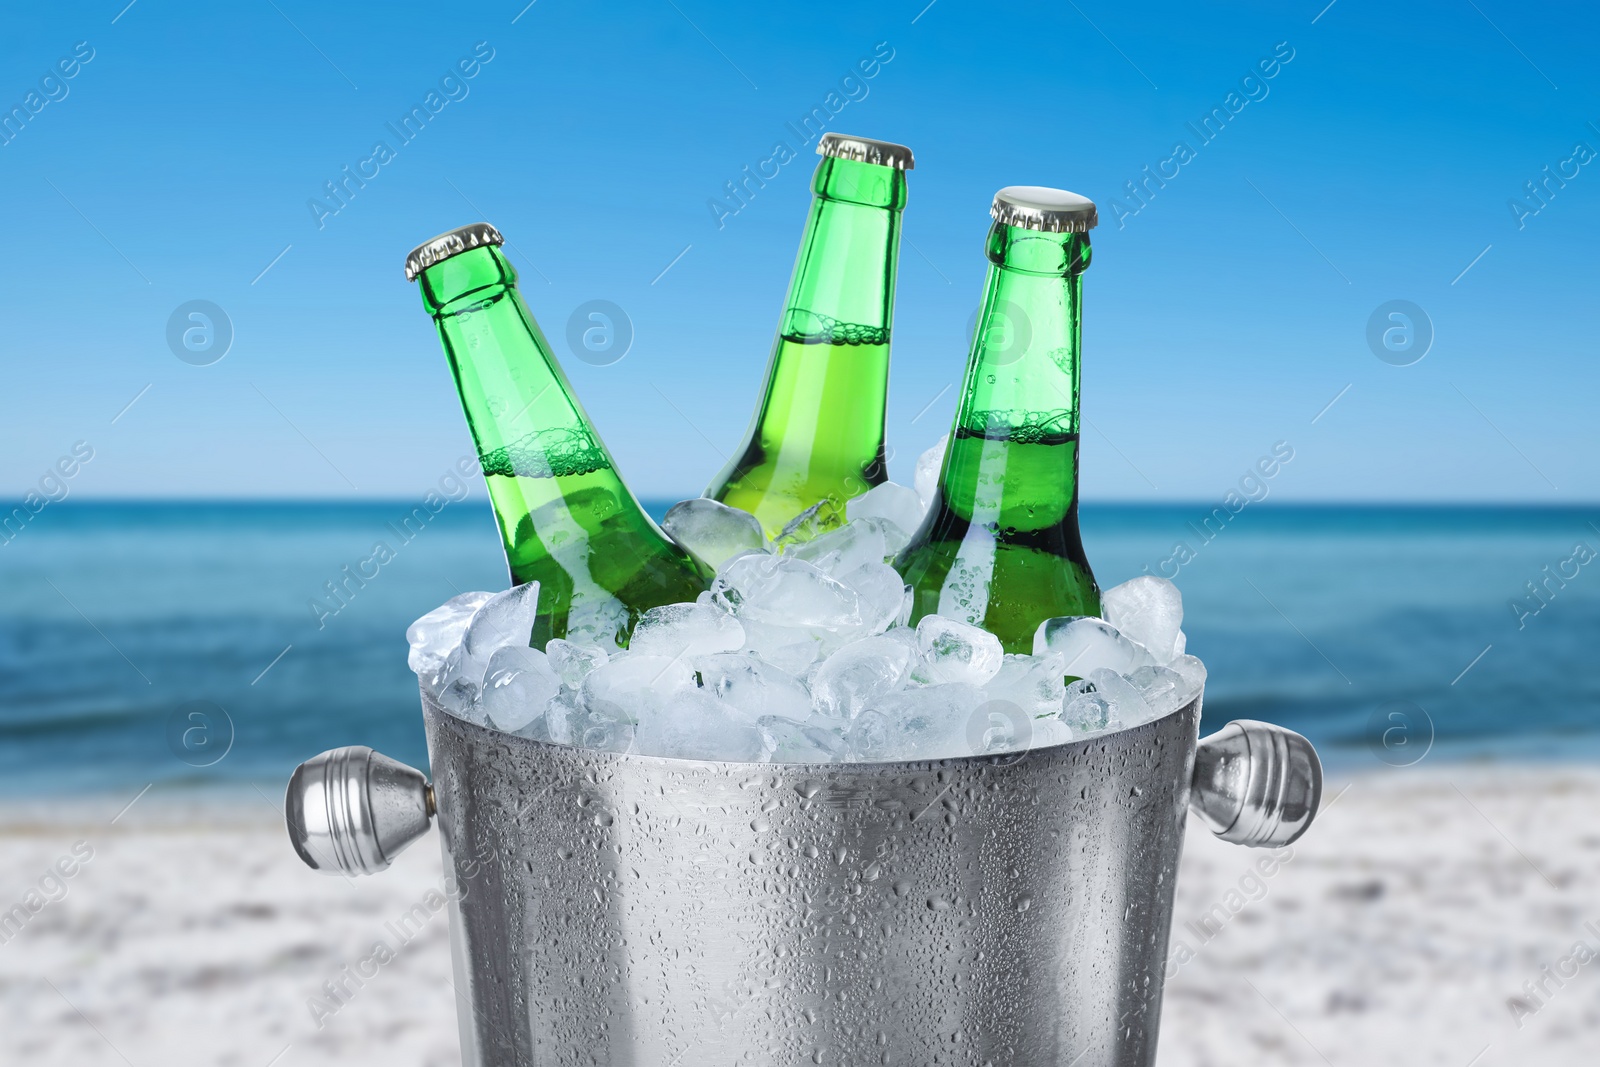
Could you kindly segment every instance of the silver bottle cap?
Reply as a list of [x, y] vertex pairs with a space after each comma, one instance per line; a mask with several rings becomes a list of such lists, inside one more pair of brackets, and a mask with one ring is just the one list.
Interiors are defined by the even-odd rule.
[[1088, 198], [1065, 190], [1035, 186], [1011, 186], [1002, 189], [995, 195], [991, 209], [991, 216], [1001, 224], [1051, 233], [1083, 233], [1095, 227], [1098, 222], [1096, 206]]
[[479, 222], [447, 232], [419, 245], [408, 254], [405, 263], [405, 276], [408, 281], [413, 281], [425, 269], [455, 255], [480, 247], [503, 244], [504, 240], [499, 231], [492, 225], [486, 222]]
[[912, 150], [906, 146], [890, 142], [835, 133], [827, 133], [820, 138], [816, 151], [820, 155], [906, 170], [914, 169], [914, 160]]

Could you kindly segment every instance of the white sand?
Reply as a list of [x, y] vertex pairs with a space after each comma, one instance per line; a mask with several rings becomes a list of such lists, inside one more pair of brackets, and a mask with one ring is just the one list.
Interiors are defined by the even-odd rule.
[[[1181, 877], [1174, 941], [1195, 950], [1168, 984], [1160, 1063], [1165, 1067], [1277, 1064], [1468, 1066], [1592, 1064], [1600, 1060], [1600, 958], [1559, 983], [1540, 974], [1570, 955], [1577, 940], [1600, 951], [1600, 892], [1600, 768], [1474, 769], [1440, 765], [1330, 782], [1331, 803], [1305, 840], [1267, 877], [1254, 865], [1269, 854], [1225, 845], [1192, 828]], [[0, 912], [19, 902], [81, 840], [94, 855], [0, 950], [0, 1064], [133, 1065], [430, 1065], [458, 1063], [446, 920], [442, 912], [320, 1029], [306, 1005], [326, 981], [367, 955], [389, 922], [421, 899], [442, 877], [436, 841], [427, 838], [382, 876], [351, 881], [315, 875], [301, 867], [284, 839], [274, 799], [172, 798], [152, 793], [110, 824], [126, 797], [44, 813], [9, 812], [0, 828]], [[1518, 995], [1537, 1011], [1517, 1021], [1507, 1002]], [[1550, 995], [1527, 1000], [1522, 984], [1543, 979]], [[1204, 941], [1191, 926], [1210, 912], [1215, 933]]]

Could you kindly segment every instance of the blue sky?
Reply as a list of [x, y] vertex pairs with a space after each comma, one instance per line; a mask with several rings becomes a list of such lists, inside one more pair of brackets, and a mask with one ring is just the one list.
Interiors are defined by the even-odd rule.
[[[661, 2], [330, 5], [264, 0], [227, 5], [114, 0], [9, 13], [0, 51], [0, 107], [37, 107], [0, 137], [0, 194], [7, 205], [5, 419], [0, 421], [0, 493], [22, 494], [82, 440], [94, 450], [69, 481], [75, 496], [411, 497], [426, 491], [470, 446], [437, 341], [400, 264], [408, 248], [433, 234], [484, 216], [507, 234], [526, 295], [636, 493], [656, 498], [696, 494], [738, 441], [755, 399], [805, 213], [814, 155], [785, 125], [839, 94], [829, 129], [905, 142], [915, 149], [896, 314], [889, 431], [898, 479], [950, 420], [985, 264], [981, 251], [991, 193], [1004, 184], [1062, 185], [1096, 199], [1103, 213], [1086, 291], [1084, 499], [1218, 499], [1279, 440], [1295, 455], [1273, 482], [1274, 499], [1594, 501], [1597, 497], [1594, 245], [1600, 220], [1600, 163], [1577, 162], [1575, 145], [1600, 150], [1594, 14], [1575, 4], [1525, 8], [1494, 0], [1398, 7], [1359, 1], [1228, 5], [1071, 3], [997, 8], [964, 0], [863, 5]], [[574, 359], [563, 342], [573, 310], [596, 299], [624, 308], [635, 336], [625, 359], [600, 367]], [[204, 367], [177, 359], [166, 338], [173, 311], [198, 299], [222, 308], [234, 333], [225, 358]], [[1398, 299], [1422, 308], [1434, 336], [1425, 358], [1404, 367], [1377, 358], [1366, 337], [1374, 311]], [[804, 152], [720, 226], [708, 203], [782, 139]], [[333, 215], [307, 205], [382, 140], [393, 154]], [[1180, 140], [1191, 154], [1142, 206], [1123, 185], [1172, 158]], [[444, 105], [408, 143], [388, 128], [433, 90]], [[1208, 143], [1190, 126], [1218, 107], [1232, 116]], [[1536, 202], [1523, 189], [1547, 167], [1567, 175]], [[873, 54], [893, 56], [868, 79], [842, 80]]]

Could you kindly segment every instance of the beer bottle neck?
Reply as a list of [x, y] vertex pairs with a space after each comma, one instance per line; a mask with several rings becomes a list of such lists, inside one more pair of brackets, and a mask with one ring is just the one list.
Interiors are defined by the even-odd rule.
[[836, 158], [824, 158], [816, 170], [812, 184], [814, 196], [791, 281], [780, 333], [782, 339], [809, 343], [884, 344], [889, 339], [901, 217], [906, 201], [905, 172], [896, 168]]
[[1090, 262], [1090, 243], [1087, 233], [1047, 233], [996, 223], [989, 234], [985, 248], [990, 264], [967, 368], [956, 428], [981, 437], [1032, 441], [1078, 434], [1081, 331], [1081, 275]]
[[657, 549], [668, 543], [617, 474], [612, 459], [577, 400], [548, 343], [517, 292], [514, 271], [498, 247], [490, 246], [455, 255], [427, 269], [420, 277], [424, 305], [435, 319], [475, 443], [514, 581], [541, 580], [540, 617], [571, 598], [611, 593], [591, 579], [590, 545], [600, 522], [635, 539], [627, 547], [612, 545], [618, 557]]
[[1029, 652], [1036, 626], [1051, 617], [1101, 614], [1099, 594], [1084, 552], [1077, 521], [1080, 276], [1090, 257], [1087, 234], [1052, 234], [996, 223], [986, 243], [990, 267], [964, 379], [963, 392], [941, 471], [938, 500], [896, 563], [913, 593], [913, 620], [934, 612], [981, 625], [999, 637], [1007, 653]]
[[486, 474], [545, 478], [612, 467], [611, 460], [583, 412], [540, 329], [517, 292], [515, 272], [498, 247], [488, 246], [453, 256], [426, 269], [419, 278], [424, 303], [437, 325]]
[[829, 157], [822, 160], [813, 179], [814, 195], [767, 370], [761, 402], [738, 450], [707, 489], [708, 496], [753, 513], [774, 538], [797, 515], [812, 507], [829, 504], [817, 518], [824, 528], [843, 523], [845, 501], [884, 481], [884, 432], [891, 322], [901, 216], [906, 200], [905, 172], [893, 167]]
[[941, 474], [943, 501], [960, 519], [997, 530], [1056, 531], [1052, 536], [1076, 544], [1079, 408], [1080, 276], [1090, 260], [1087, 234], [1051, 234], [998, 224], [990, 231], [986, 251], [991, 262], [952, 437]]

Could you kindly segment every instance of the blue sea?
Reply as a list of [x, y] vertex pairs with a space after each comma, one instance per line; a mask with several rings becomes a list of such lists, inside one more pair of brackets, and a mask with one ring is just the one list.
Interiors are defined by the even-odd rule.
[[[503, 588], [507, 576], [487, 504], [474, 500], [448, 506], [428, 523], [400, 531], [408, 503], [62, 503], [49, 505], [0, 546], [0, 789], [9, 794], [135, 791], [152, 782], [168, 786], [254, 782], [273, 796], [297, 762], [334, 745], [365, 744], [420, 767], [426, 761], [417, 693], [406, 663], [405, 627], [412, 619], [462, 590]], [[1375, 769], [1429, 760], [1589, 759], [1600, 753], [1600, 562], [1600, 508], [1288, 506], [1261, 503], [1222, 521], [1206, 505], [1084, 506], [1081, 518], [1088, 554], [1103, 587], [1146, 572], [1174, 577], [1184, 594], [1189, 649], [1209, 665], [1204, 730], [1241, 716], [1274, 721], [1307, 734], [1335, 767]], [[348, 581], [341, 605], [325, 589], [372, 557], [380, 541], [393, 552], [362, 585]]]

